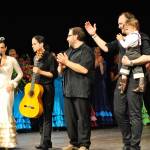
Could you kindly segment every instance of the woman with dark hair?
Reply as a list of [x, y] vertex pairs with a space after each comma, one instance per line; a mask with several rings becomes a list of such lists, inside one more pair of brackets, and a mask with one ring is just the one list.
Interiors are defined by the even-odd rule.
[[[21, 69], [17, 61], [14, 57], [8, 56], [5, 54], [7, 49], [7, 47], [6, 42], [4, 37], [0, 37], [0, 148], [15, 148], [16, 146], [16, 126], [15, 121], [13, 117], [12, 111], [14, 99], [14, 90], [17, 86], [20, 79], [22, 78], [23, 74]], [[12, 79], [13, 70], [15, 70], [17, 74], [15, 78]]]
[[41, 149], [48, 150], [48, 148], [52, 148], [51, 136], [52, 126], [52, 117], [54, 98], [54, 78], [56, 77], [57, 73], [57, 67], [56, 65], [57, 63], [53, 55], [53, 53], [48, 51], [45, 46], [45, 41], [44, 37], [40, 35], [37, 35], [32, 38], [32, 47], [34, 51], [36, 54], [34, 58], [34, 60], [38, 60], [36, 64], [38, 65], [33, 67], [33, 71], [36, 75], [35, 82], [43, 86], [44, 90], [44, 92], [42, 96], [42, 99], [44, 111], [43, 115], [39, 118], [40, 128], [41, 140], [39, 145], [35, 147], [38, 149]]

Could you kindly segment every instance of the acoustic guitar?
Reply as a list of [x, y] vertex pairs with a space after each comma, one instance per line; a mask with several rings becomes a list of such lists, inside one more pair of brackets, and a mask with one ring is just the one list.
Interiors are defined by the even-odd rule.
[[[42, 115], [43, 111], [42, 95], [43, 95], [44, 90], [42, 85], [35, 83], [36, 73], [33, 73], [31, 83], [27, 83], [24, 88], [24, 92], [25, 92], [24, 96], [20, 103], [19, 108], [21, 114], [26, 117], [31, 118], [37, 118]], [[35, 58], [34, 62], [34, 66], [37, 66], [38, 59]]]

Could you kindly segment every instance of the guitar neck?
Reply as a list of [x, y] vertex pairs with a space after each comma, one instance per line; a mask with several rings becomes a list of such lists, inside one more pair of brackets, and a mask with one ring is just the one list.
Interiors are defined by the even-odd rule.
[[30, 91], [34, 91], [34, 87], [36, 75], [37, 74], [33, 73], [31, 83]]
[[[34, 91], [34, 86], [36, 77], [36, 73], [33, 72], [31, 83], [30, 91]], [[34, 66], [37, 66], [38, 62], [38, 61], [35, 57], [34, 62]]]

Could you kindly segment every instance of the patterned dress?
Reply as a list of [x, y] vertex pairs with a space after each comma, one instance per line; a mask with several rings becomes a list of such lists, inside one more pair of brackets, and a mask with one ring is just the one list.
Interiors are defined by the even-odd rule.
[[[94, 113], [91, 114], [91, 119], [93, 122], [96, 121], [95, 123], [97, 124], [93, 125], [92, 123], [92, 126], [110, 125], [112, 125], [113, 121], [112, 117], [112, 113], [111, 111], [109, 102], [107, 92], [106, 82], [107, 76], [106, 78], [107, 73], [106, 75], [106, 70], [104, 70], [104, 74], [101, 74], [100, 69], [100, 68], [98, 65], [95, 69], [95, 74], [93, 90], [92, 97], [91, 96], [92, 104], [92, 109], [94, 109], [96, 114], [96, 117]], [[94, 110], [90, 111], [93, 112], [93, 111]], [[104, 65], [106, 65], [105, 63]]]
[[[17, 142], [16, 141], [16, 128], [15, 121], [13, 117], [12, 111], [14, 99], [14, 91], [12, 91], [8, 93], [6, 89], [6, 86], [9, 84], [13, 84], [16, 89], [18, 82], [22, 77], [23, 74], [19, 65], [15, 58], [8, 56], [6, 56], [6, 60], [5, 64], [1, 67], [0, 68], [0, 147], [8, 148], [12, 148], [16, 147]], [[14, 68], [17, 73], [18, 74], [15, 79], [11, 80], [12, 73]]]
[[54, 101], [54, 105], [52, 122], [52, 126], [58, 128], [62, 127], [66, 127], [65, 121], [64, 118], [64, 103], [63, 90], [62, 83], [63, 77], [59, 76], [54, 80], [55, 92]]

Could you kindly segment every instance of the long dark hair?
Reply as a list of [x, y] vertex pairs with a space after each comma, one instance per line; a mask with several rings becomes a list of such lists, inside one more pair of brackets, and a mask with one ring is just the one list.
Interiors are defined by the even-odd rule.
[[46, 42], [45, 37], [41, 35], [36, 35], [32, 37], [35, 38], [39, 43], [43, 43], [44, 46], [43, 46], [46, 51], [50, 51], [50, 47], [49, 46]]

